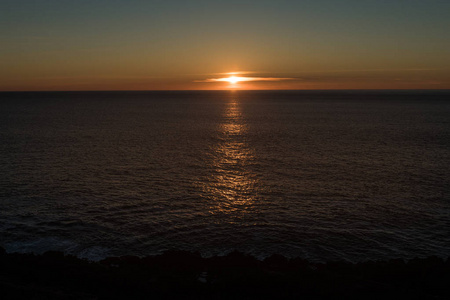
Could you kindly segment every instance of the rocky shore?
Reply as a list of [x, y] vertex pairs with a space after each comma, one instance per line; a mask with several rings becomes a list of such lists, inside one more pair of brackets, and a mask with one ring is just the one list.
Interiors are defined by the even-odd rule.
[[313, 263], [300, 259], [288, 259], [279, 255], [274, 255], [261, 261], [239, 252], [234, 252], [222, 257], [201, 258], [200, 254], [180, 251], [170, 251], [158, 256], [149, 256], [141, 258], [132, 256], [111, 257], [98, 262], [92, 262], [58, 252], [48, 252], [41, 255], [9, 253], [0, 248], [0, 299], [395, 299], [450, 299], [450, 259], [445, 260], [435, 257], [408, 260], [393, 260], [382, 262], [367, 262], [355, 264], [341, 262]]

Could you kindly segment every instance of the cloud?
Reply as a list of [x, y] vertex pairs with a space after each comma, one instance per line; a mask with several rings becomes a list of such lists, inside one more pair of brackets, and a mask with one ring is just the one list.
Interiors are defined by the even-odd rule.
[[[229, 77], [217, 78], [210, 78], [202, 80], [196, 80], [193, 82], [205, 82], [209, 83], [214, 82], [229, 82], [231, 77], [232, 77], [236, 80], [234, 81], [243, 82], [247, 82], [266, 81], [270, 81], [274, 82], [281, 81], [293, 80], [297, 80], [299, 78], [293, 78], [273, 77], [249, 77], [233, 76], [229, 76]], [[226, 73], [229, 74], [231, 73]]]

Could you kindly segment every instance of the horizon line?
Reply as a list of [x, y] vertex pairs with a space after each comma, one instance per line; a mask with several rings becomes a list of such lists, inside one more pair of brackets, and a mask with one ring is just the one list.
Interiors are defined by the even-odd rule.
[[450, 91], [450, 88], [443, 88], [433, 89], [421, 88], [413, 89], [401, 88], [397, 89], [391, 88], [386, 89], [163, 89], [141, 90], [0, 90], [0, 93], [14, 93], [41, 92], [215, 92], [213, 91], [221, 92], [258, 91]]

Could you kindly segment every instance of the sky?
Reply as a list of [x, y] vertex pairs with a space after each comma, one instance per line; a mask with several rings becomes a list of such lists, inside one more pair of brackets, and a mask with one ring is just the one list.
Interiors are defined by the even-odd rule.
[[[232, 89], [450, 89], [450, 0], [279, 0], [275, 1], [153, 0], [0, 0], [0, 91], [75, 90], [151, 90]], [[233, 75], [237, 80], [226, 80]]]

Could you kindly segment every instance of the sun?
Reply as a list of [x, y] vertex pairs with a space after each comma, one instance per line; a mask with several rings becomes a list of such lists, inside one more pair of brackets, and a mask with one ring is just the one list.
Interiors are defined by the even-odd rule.
[[235, 84], [241, 80], [237, 77], [235, 76], [230, 76], [230, 77], [226, 79], [230, 84]]

